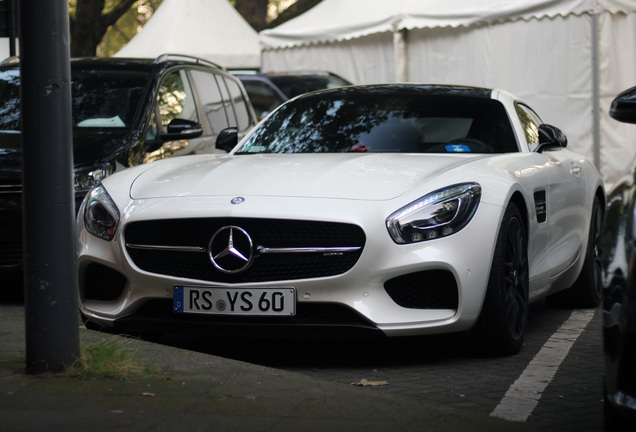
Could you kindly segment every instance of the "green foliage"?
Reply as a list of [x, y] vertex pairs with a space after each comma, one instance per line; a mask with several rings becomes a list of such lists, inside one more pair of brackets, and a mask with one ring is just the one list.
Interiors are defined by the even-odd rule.
[[[160, 5], [163, 0], [139, 0], [133, 7], [118, 20], [116, 24], [108, 29], [97, 49], [97, 55], [101, 57], [110, 57], [122, 48], [140, 31], [143, 26], [151, 17], [154, 12]], [[105, 6], [104, 11], [108, 11], [114, 4], [114, 0], [107, 0]], [[68, 0], [71, 2], [77, 1], [75, 0]]]

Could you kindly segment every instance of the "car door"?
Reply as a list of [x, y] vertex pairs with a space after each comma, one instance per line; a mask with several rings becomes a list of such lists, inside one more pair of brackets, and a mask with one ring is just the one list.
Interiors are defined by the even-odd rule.
[[[236, 126], [239, 139], [246, 135], [255, 124], [255, 116], [246, 96], [242, 90], [237, 79], [217, 73], [211, 73], [200, 70], [193, 70], [191, 74], [195, 88], [199, 97], [202, 115], [202, 119], [211, 130], [213, 142], [223, 129]], [[208, 150], [207, 146], [204, 152], [222, 152], [212, 145]]]
[[229, 101], [228, 114], [231, 118], [230, 110], [234, 114], [235, 124], [237, 128], [239, 140], [243, 138], [252, 128], [255, 124], [254, 120], [255, 116], [252, 109], [247, 96], [241, 89], [241, 85], [239, 80], [230, 76], [222, 76], [229, 94]]
[[[586, 239], [586, 223], [588, 210], [586, 204], [587, 188], [582, 167], [575, 154], [566, 148], [549, 148], [538, 153], [540, 162], [547, 181], [544, 196], [535, 191], [535, 201], [540, 195], [545, 203], [545, 217], [539, 224], [545, 235], [546, 247], [545, 257], [550, 277], [555, 277], [569, 268], [584, 251], [582, 247], [583, 243]], [[530, 108], [523, 104], [517, 104], [517, 111], [526, 132], [526, 136], [530, 150], [536, 151], [539, 144], [539, 126], [542, 122], [536, 113]]]
[[[146, 137], [146, 141], [160, 141], [162, 136], [168, 132], [168, 127], [174, 120], [185, 120], [196, 123], [200, 123], [200, 118], [193, 89], [186, 68], [172, 70], [163, 77], [159, 86], [148, 132]], [[214, 144], [209, 131], [204, 130], [203, 135], [197, 138], [164, 140], [159, 148], [146, 155], [145, 162], [181, 155], [200, 152], [207, 147], [212, 148]]]

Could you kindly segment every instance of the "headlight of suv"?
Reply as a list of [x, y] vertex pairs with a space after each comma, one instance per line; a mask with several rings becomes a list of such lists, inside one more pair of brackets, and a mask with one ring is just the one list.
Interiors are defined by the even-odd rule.
[[92, 188], [99, 184], [100, 181], [115, 171], [115, 165], [112, 163], [106, 163], [102, 164], [94, 165], [86, 167], [79, 167], [74, 170], [74, 186], [76, 192], [87, 192]]
[[120, 214], [118, 209], [112, 199], [103, 186], [99, 185], [92, 190], [87, 196], [85, 200], [84, 213], [84, 225], [87, 231], [95, 236], [105, 240], [112, 240], [116, 232], [120, 219]]
[[405, 244], [424, 241], [448, 236], [460, 230], [467, 225], [474, 215], [479, 203], [481, 194], [481, 186], [476, 183], [464, 183], [447, 187], [433, 192], [413, 202], [391, 214], [386, 221], [387, 229], [394, 242], [401, 244]]

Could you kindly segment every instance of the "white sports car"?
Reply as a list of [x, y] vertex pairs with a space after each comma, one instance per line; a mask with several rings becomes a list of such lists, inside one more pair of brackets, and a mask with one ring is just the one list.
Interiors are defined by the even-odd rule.
[[109, 177], [87, 195], [78, 216], [78, 275], [81, 313], [88, 325], [144, 334], [180, 330], [202, 330], [216, 335], [271, 334], [301, 337], [316, 333], [335, 336], [400, 336], [472, 331], [495, 354], [511, 354], [520, 351], [526, 329], [529, 302], [546, 296], [558, 304], [589, 307], [599, 304], [601, 287], [599, 260], [605, 199], [603, 183], [592, 162], [566, 148], [566, 138], [558, 128], [544, 124], [531, 108], [504, 91], [469, 87], [404, 84], [344, 87], [302, 95], [279, 107], [237, 145], [235, 131], [224, 130], [216, 145], [230, 151], [228, 155], [186, 156], [130, 168]]

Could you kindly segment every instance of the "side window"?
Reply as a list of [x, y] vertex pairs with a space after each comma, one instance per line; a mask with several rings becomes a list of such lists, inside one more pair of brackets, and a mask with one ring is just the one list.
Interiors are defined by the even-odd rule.
[[219, 86], [221, 78], [212, 73], [200, 71], [192, 71], [192, 76], [198, 92], [204, 112], [203, 114], [207, 119], [214, 135], [218, 134], [222, 130], [230, 126], [230, 124]]
[[283, 103], [284, 101], [275, 91], [271, 86], [264, 82], [259, 80], [244, 80], [243, 84], [248, 94], [256, 114], [259, 119], [270, 112], [279, 105]]
[[181, 70], [168, 74], [162, 81], [157, 98], [161, 117], [161, 123], [164, 128], [174, 119], [179, 118], [198, 122], [198, 117], [195, 103], [185, 70]]
[[542, 122], [538, 115], [530, 108], [524, 104], [516, 103], [515, 107], [523, 128], [524, 132], [530, 151], [534, 151], [539, 143], [539, 138], [538, 127]]
[[153, 141], [157, 139], [158, 137], [157, 124], [155, 112], [153, 109], [150, 119], [146, 133], [146, 140], [149, 141]]
[[237, 126], [236, 116], [232, 106], [230, 96], [225, 81], [222, 76], [217, 76], [217, 81], [218, 79], [219, 86], [224, 103], [225, 108], [228, 116], [228, 121], [230, 126]]
[[237, 127], [240, 132], [243, 132], [248, 130], [250, 126], [250, 116], [244, 94], [243, 93], [238, 83], [232, 79], [225, 77], [225, 81], [229, 91], [232, 104], [236, 115], [237, 123]]

